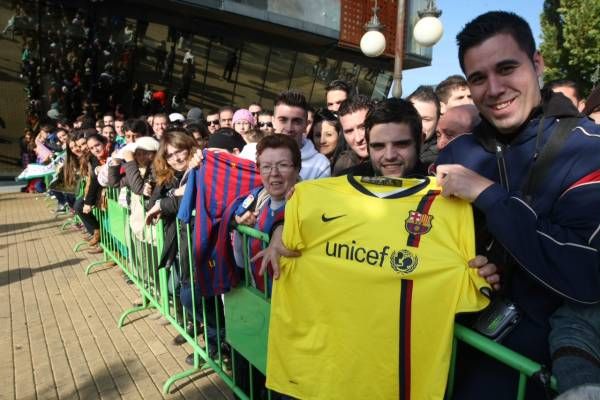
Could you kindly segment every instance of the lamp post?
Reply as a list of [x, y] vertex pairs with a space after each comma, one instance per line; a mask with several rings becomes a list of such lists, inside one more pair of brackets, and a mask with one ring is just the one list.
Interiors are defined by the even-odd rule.
[[[413, 32], [413, 36], [419, 45], [426, 47], [430, 47], [439, 41], [443, 33], [443, 27], [439, 18], [442, 12], [435, 7], [435, 0], [428, 0], [426, 9], [418, 12], [420, 20], [416, 24]], [[401, 98], [402, 94], [402, 72], [403, 66], [404, 44], [405, 0], [398, 0], [397, 11], [396, 34], [394, 50], [394, 69], [392, 87], [392, 96], [395, 98]], [[360, 46], [364, 54], [370, 57], [376, 57], [382, 54], [386, 46], [385, 37], [381, 34], [382, 26], [379, 22], [377, 16], [377, 0], [375, 0], [375, 5], [373, 8], [373, 17], [365, 26], [367, 31], [361, 39]], [[371, 51], [375, 49], [383, 49], [379, 52]], [[380, 35], [373, 34], [374, 31], [378, 32]]]

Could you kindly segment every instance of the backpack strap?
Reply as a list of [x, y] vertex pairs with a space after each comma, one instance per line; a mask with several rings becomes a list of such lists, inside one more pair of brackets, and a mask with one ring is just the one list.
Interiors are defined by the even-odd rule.
[[522, 189], [523, 198], [528, 204], [532, 203], [534, 194], [536, 193], [540, 186], [547, 176], [554, 161], [562, 149], [572, 130], [578, 123], [581, 118], [575, 117], [568, 117], [558, 120], [557, 125], [552, 132], [549, 139], [540, 151], [538, 145], [542, 134], [544, 122], [544, 118], [541, 119], [536, 140], [536, 151], [534, 155], [533, 165], [531, 167]]

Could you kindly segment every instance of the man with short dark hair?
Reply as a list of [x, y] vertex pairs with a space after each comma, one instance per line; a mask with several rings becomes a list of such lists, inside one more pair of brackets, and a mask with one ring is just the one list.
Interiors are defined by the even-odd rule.
[[[600, 213], [592, 212], [600, 202], [600, 127], [580, 115], [564, 96], [552, 94], [542, 99], [538, 81], [544, 66], [542, 55], [536, 49], [531, 29], [524, 19], [510, 12], [488, 12], [470, 21], [457, 36], [460, 65], [466, 76], [474, 102], [484, 120], [469, 135], [463, 135], [451, 142], [440, 154], [437, 161], [437, 177], [444, 196], [455, 196], [471, 202], [485, 220], [478, 232], [479, 249], [493, 261], [498, 262], [505, 272], [504, 297], [519, 310], [520, 319], [502, 340], [502, 344], [546, 366], [551, 362], [548, 339], [552, 316], [552, 340], [553, 373], [557, 375], [560, 390], [586, 382], [590, 375], [581, 373], [598, 371], [600, 347], [597, 331], [600, 321], [598, 306], [588, 306], [600, 301], [599, 253], [600, 249]], [[458, 352], [460, 372], [454, 391], [454, 399], [505, 399], [515, 396], [519, 379], [517, 372], [481, 354], [471, 354], [463, 349]], [[539, 385], [528, 384], [526, 398], [546, 398]], [[570, 308], [557, 319], [553, 316], [564, 302]], [[553, 157], [546, 149], [550, 145], [555, 151]]]
[[134, 143], [137, 138], [148, 135], [148, 126], [146, 122], [139, 119], [131, 118], [126, 121], [124, 126], [125, 136], [125, 141], [127, 144]]
[[308, 105], [306, 99], [302, 93], [295, 91], [288, 91], [280, 93], [275, 101], [273, 122], [275, 133], [288, 135], [296, 139], [301, 149], [302, 163], [300, 174], [303, 180], [327, 177], [331, 175], [329, 160], [323, 155], [317, 152], [312, 141], [304, 138], [304, 133], [306, 129], [307, 119], [307, 111]]
[[215, 133], [217, 130], [221, 128], [220, 123], [219, 115], [219, 111], [217, 110], [213, 110], [215, 111], [210, 111], [207, 115], [206, 120], [207, 126], [210, 133], [211, 134]]
[[251, 103], [248, 107], [248, 111], [253, 115], [255, 119], [257, 119], [259, 115], [263, 110], [261, 105], [258, 103]]
[[550, 90], [556, 93], [561, 93], [570, 100], [573, 104], [579, 111], [583, 110], [585, 106], [585, 102], [582, 98], [579, 90], [577, 85], [574, 81], [566, 79], [561, 79], [552, 81], [546, 83], [542, 91], [546, 90]]
[[273, 121], [273, 116], [271, 112], [267, 111], [262, 111], [258, 116], [257, 126], [259, 130], [264, 131], [269, 134], [275, 133], [274, 132]]
[[421, 117], [423, 136], [423, 144], [420, 157], [421, 161], [426, 164], [430, 164], [434, 162], [438, 154], [436, 128], [440, 117], [441, 111], [440, 101], [431, 87], [421, 85], [406, 98], [411, 102], [418, 112]]
[[[397, 99], [388, 99], [373, 105], [367, 114], [364, 121], [365, 137], [368, 147], [368, 154], [374, 175], [400, 178], [415, 174], [426, 175], [426, 167], [418, 160], [422, 144], [422, 119], [413, 104], [409, 101]], [[350, 172], [355, 173], [351, 168]]]
[[346, 169], [365, 162], [368, 160], [368, 149], [365, 134], [364, 121], [367, 114], [370, 109], [374, 104], [373, 100], [363, 95], [357, 95], [341, 103], [337, 114], [341, 125], [345, 141], [349, 148], [341, 154], [333, 168], [333, 175], [336, 176], [344, 173]]
[[219, 109], [219, 119], [220, 127], [223, 128], [233, 128], [232, 124], [233, 116], [233, 115], [235, 111], [233, 107], [229, 106], [225, 106]]
[[327, 85], [325, 89], [326, 91], [326, 97], [327, 109], [335, 113], [337, 112], [342, 102], [349, 98], [351, 89], [350, 85], [346, 82], [342, 80], [334, 80]]
[[435, 90], [435, 93], [439, 99], [441, 106], [441, 114], [444, 114], [447, 109], [456, 106], [464, 104], [473, 104], [473, 102], [468, 84], [464, 77], [460, 75], [451, 75], [438, 84]]

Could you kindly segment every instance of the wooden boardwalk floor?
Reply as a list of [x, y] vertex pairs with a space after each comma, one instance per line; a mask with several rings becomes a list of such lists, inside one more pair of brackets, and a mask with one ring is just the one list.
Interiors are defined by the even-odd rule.
[[65, 217], [56, 218], [43, 199], [30, 194], [0, 193], [0, 350], [0, 399], [172, 399], [233, 399], [231, 392], [216, 374], [197, 375], [177, 382], [168, 396], [162, 396], [162, 385], [169, 376], [189, 368], [183, 360], [191, 349], [187, 346], [176, 346], [171, 343], [176, 331], [150, 310], [131, 315], [122, 330], [117, 327], [118, 317], [140, 296], [134, 287], [126, 284], [118, 267], [102, 267], [85, 277], [84, 268], [101, 257], [84, 252], [74, 253], [72, 247], [82, 237], [79, 232], [59, 230], [60, 224]]

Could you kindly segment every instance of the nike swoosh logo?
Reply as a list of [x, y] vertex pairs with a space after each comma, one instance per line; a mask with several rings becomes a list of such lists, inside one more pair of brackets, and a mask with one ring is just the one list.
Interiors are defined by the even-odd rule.
[[323, 213], [321, 218], [323, 222], [329, 222], [334, 220], [345, 216], [345, 213], [344, 215], [340, 215], [331, 217], [326, 217]]

